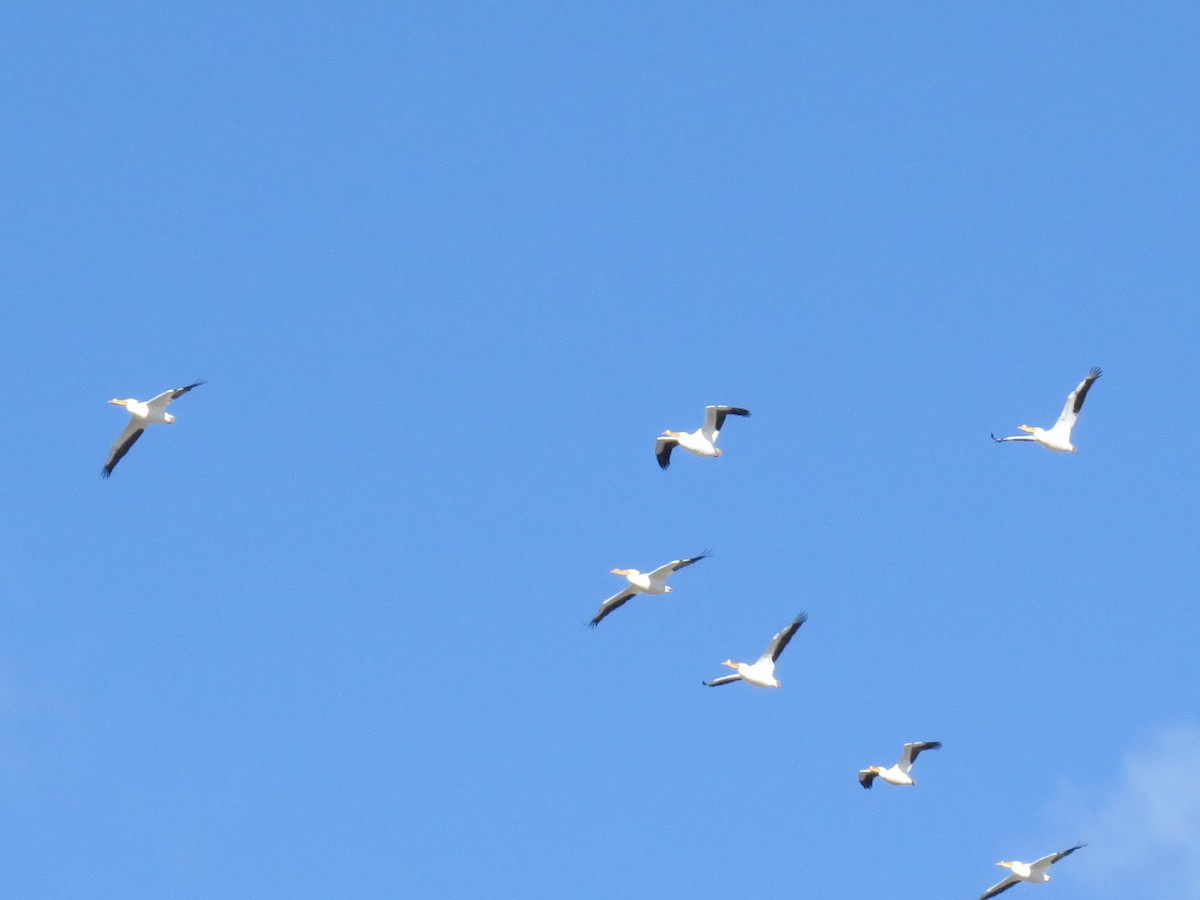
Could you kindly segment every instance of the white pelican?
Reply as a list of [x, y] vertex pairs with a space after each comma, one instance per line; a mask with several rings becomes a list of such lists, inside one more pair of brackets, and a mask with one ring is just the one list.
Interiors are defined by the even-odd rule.
[[1046, 870], [1052, 865], [1085, 845], [1078, 844], [1070, 848], [1043, 857], [1031, 863], [1025, 863], [1018, 861], [999, 861], [996, 865], [1007, 868], [1013, 873], [980, 895], [979, 900], [987, 900], [1007, 890], [1020, 882], [1037, 883], [1048, 882], [1052, 880]]
[[1049, 429], [1020, 425], [1017, 429], [1027, 434], [998, 438], [992, 433], [991, 438], [997, 442], [1018, 441], [1034, 441], [1051, 450], [1059, 452], [1074, 452], [1078, 449], [1070, 442], [1071, 432], [1091, 385], [1102, 374], [1100, 367], [1093, 367], [1085, 378], [1068, 396], [1062, 411], [1055, 425]]
[[176, 417], [166, 412], [167, 405], [192, 389], [204, 383], [202, 380], [191, 384], [166, 391], [147, 401], [139, 401], [132, 398], [120, 399], [113, 398], [107, 403], [125, 407], [131, 416], [128, 423], [111, 447], [107, 461], [102, 471], [102, 477], [108, 478], [117, 464], [129, 450], [142, 434], [148, 424], [172, 424]]
[[774, 636], [758, 660], [754, 664], [736, 663], [728, 659], [720, 664], [736, 670], [736, 674], [724, 676], [709, 682], [701, 682], [708, 686], [717, 686], [743, 680], [757, 687], [770, 688], [778, 688], [781, 683], [774, 678], [775, 663], [795, 633], [807, 621], [807, 614], [802, 612], [786, 627]]
[[671, 451], [677, 446], [701, 457], [716, 457], [722, 455], [722, 451], [715, 446], [720, 431], [728, 415], [748, 417], [751, 413], [744, 408], [711, 405], [706, 407], [704, 424], [697, 431], [689, 433], [667, 430], [656, 440], [655, 454], [661, 469], [669, 468]]
[[939, 749], [943, 745], [938, 741], [930, 742], [914, 742], [904, 744], [898, 763], [888, 768], [877, 766], [872, 766], [859, 771], [858, 779], [863, 788], [870, 789], [875, 778], [880, 777], [886, 782], [893, 785], [915, 785], [916, 783], [909, 773], [920, 752], [926, 750]]
[[610, 573], [625, 576], [630, 586], [604, 601], [595, 617], [589, 622], [589, 627], [595, 628], [601, 620], [639, 593], [660, 594], [670, 593], [673, 589], [665, 583], [672, 573], [710, 556], [707, 550], [695, 557], [675, 560], [644, 574], [636, 569], [612, 569]]

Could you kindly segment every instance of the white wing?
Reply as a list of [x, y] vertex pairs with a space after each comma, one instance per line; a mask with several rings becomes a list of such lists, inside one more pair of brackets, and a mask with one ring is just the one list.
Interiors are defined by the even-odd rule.
[[1054, 428], [1070, 431], [1076, 421], [1078, 414], [1082, 407], [1087, 394], [1095, 380], [1102, 374], [1100, 367], [1093, 367], [1088, 374], [1069, 395]]
[[1084, 844], [1078, 844], [1070, 848], [1050, 854], [1039, 859], [1030, 864], [1031, 870], [1044, 870], [1053, 864], [1084, 846]]
[[1015, 876], [1011, 875], [1000, 882], [994, 885], [981, 894], [978, 900], [987, 900], [1007, 890], [1021, 881]]
[[163, 392], [146, 402], [146, 405], [152, 408], [163, 409], [171, 402], [196, 387], [206, 383], [202, 381], [197, 382], [181, 387], [171, 389], [167, 391]]
[[898, 764], [899, 768], [906, 774], [907, 774], [919, 755], [924, 750], [933, 749], [937, 749], [941, 747], [941, 742], [937, 741], [930, 742], [911, 742], [904, 745]]
[[706, 686], [719, 686], [742, 680], [741, 674], [736, 673], [715, 679], [712, 681], [701, 682]]
[[707, 550], [696, 557], [674, 560], [648, 573], [648, 577], [653, 581], [665, 581], [670, 574], [710, 556]]
[[628, 587], [604, 601], [601, 605], [595, 617], [590, 621], [589, 626], [593, 628], [597, 626], [600, 621], [625, 603], [639, 592], [632, 587]]
[[109, 478], [113, 469], [143, 433], [144, 427], [132, 416], [110, 449], [109, 455], [102, 472], [102, 477]]
[[734, 415], [746, 417], [750, 416], [750, 411], [743, 408], [720, 405], [710, 405], [705, 408], [705, 419], [701, 431], [704, 436], [711, 442], [715, 442], [727, 416]]
[[773, 662], [777, 660], [795, 633], [807, 620], [807, 614], [802, 612], [786, 627], [775, 635], [762, 654], [759, 660], [769, 659]]

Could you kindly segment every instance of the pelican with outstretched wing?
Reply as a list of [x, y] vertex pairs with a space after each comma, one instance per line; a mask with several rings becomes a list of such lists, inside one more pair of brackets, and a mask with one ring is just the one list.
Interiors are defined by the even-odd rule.
[[1090, 388], [1102, 373], [1100, 367], [1093, 367], [1082, 381], [1068, 396], [1062, 411], [1054, 426], [1049, 429], [1021, 424], [1018, 429], [1026, 434], [997, 438], [994, 433], [990, 436], [995, 442], [1032, 441], [1055, 452], [1074, 452], [1078, 449], [1071, 443], [1071, 433]]
[[667, 579], [675, 572], [710, 556], [707, 550], [695, 557], [675, 560], [644, 574], [636, 569], [612, 569], [610, 573], [624, 576], [628, 582], [628, 586], [602, 603], [596, 615], [588, 624], [594, 628], [602, 620], [638, 593], [663, 594], [672, 592], [672, 587], [666, 584]]
[[141, 436], [147, 426], [153, 424], [172, 424], [176, 417], [165, 410], [170, 403], [205, 382], [198, 381], [191, 384], [166, 391], [146, 401], [141, 401], [131, 398], [109, 400], [110, 404], [122, 406], [128, 411], [130, 418], [127, 424], [110, 449], [108, 458], [102, 470], [102, 477], [108, 478], [117, 464], [128, 452], [133, 445]]
[[802, 612], [785, 628], [774, 635], [758, 660], [751, 664], [726, 660], [721, 665], [734, 669], [735, 674], [725, 676], [703, 683], [707, 686], [718, 686], [741, 680], [758, 687], [767, 688], [778, 688], [782, 684], [774, 676], [776, 661], [797, 631], [807, 620], [807, 614]]
[[700, 457], [717, 457], [722, 455], [722, 451], [715, 446], [718, 436], [727, 416], [732, 415], [744, 417], [750, 416], [750, 412], [744, 408], [728, 406], [711, 405], [706, 407], [704, 424], [694, 432], [689, 433], [667, 430], [656, 440], [655, 451], [656, 458], [661, 468], [669, 468], [672, 450], [677, 446]]
[[1072, 847], [1043, 857], [1031, 863], [1025, 863], [1018, 861], [1000, 861], [995, 865], [1010, 869], [1010, 875], [981, 894], [978, 900], [988, 900], [1022, 882], [1031, 883], [1044, 883], [1053, 880], [1047, 871], [1050, 866], [1084, 846], [1084, 844], [1077, 844]]
[[913, 742], [904, 744], [901, 755], [897, 763], [891, 767], [871, 766], [858, 772], [858, 779], [863, 788], [871, 789], [873, 780], [877, 777], [892, 785], [915, 785], [915, 781], [910, 774], [911, 768], [920, 753], [925, 750], [939, 749], [943, 745], [938, 740], [929, 742]]

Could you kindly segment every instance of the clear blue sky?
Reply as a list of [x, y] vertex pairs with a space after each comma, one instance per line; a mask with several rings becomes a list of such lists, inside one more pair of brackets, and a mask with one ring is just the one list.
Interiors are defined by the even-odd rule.
[[[883, 4], [11, 4], [2, 15], [3, 339], [8, 409], [0, 568], [0, 830], [5, 836], [5, 893], [28, 898], [483, 898], [974, 897], [1005, 873], [991, 864], [1088, 842], [1036, 896], [1052, 900], [1200, 897], [1200, 786], [1174, 769], [1198, 758], [1196, 378], [1200, 11], [1186, 3], [1017, 4], [985, 9]], [[175, 403], [176, 424], [149, 432], [106, 482], [98, 472], [125, 417], [107, 398], [150, 395], [200, 377], [209, 382]], [[665, 474], [652, 459], [658, 431], [697, 427], [705, 403], [749, 406], [754, 417], [728, 423], [719, 461], [681, 456]], [[990, 442], [988, 432], [1050, 422], [1091, 365], [1105, 367], [1075, 430], [1076, 455]], [[800, 609], [811, 616], [779, 663], [780, 691], [701, 687], [726, 657], [750, 658]], [[671, 597], [636, 599], [591, 632], [584, 625], [620, 582], [611, 567], [650, 567], [707, 548], [713, 557], [676, 575]], [[918, 788], [860, 790], [854, 773], [921, 738], [946, 744], [918, 763]]]

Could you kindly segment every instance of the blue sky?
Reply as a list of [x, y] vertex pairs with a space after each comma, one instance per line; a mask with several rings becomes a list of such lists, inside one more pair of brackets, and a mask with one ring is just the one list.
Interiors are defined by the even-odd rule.
[[[1182, 3], [1011, 4], [987, 10], [914, 5], [522, 4], [211, 4], [21, 4], [5, 10], [0, 164], [6, 174], [4, 340], [10, 411], [0, 568], [0, 822], [8, 843], [7, 890], [32, 897], [729, 897], [764, 891], [815, 897], [974, 897], [1004, 874], [991, 864], [1089, 842], [1040, 891], [1059, 900], [1147, 895], [1139, 871], [1155, 866], [1154, 897], [1200, 899], [1200, 795], [1174, 772], [1198, 757], [1195, 418], [1198, 12]], [[125, 416], [107, 398], [149, 395], [205, 378], [104, 482], [98, 472]], [[1053, 422], [1067, 393], [1093, 364], [1105, 367], [1075, 430], [1076, 455], [991, 443], [988, 433]], [[811, 616], [779, 663], [780, 691], [701, 687], [726, 657], [749, 659], [801, 609]], [[665, 474], [652, 459], [659, 430], [695, 428], [708, 402], [752, 409], [725, 429], [719, 461], [681, 456]], [[676, 575], [671, 597], [635, 599], [592, 632], [584, 625], [620, 584], [611, 567], [649, 568], [708, 548], [713, 557]], [[905, 740], [944, 741], [918, 764], [918, 788], [860, 790], [856, 770], [893, 760]]]

